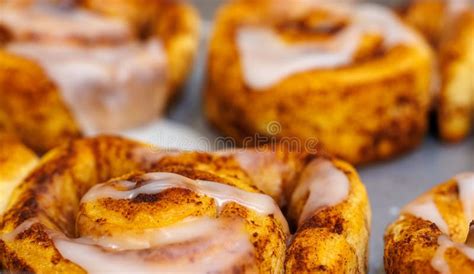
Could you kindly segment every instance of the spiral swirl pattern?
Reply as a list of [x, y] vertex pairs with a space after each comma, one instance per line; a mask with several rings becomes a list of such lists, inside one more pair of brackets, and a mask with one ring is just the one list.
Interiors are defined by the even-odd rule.
[[[15, 190], [0, 224], [0, 261], [6, 269], [16, 271], [44, 272], [59, 271], [73, 273], [114, 271], [173, 272], [195, 273], [195, 271], [225, 273], [281, 272], [298, 273], [318, 266], [334, 269], [357, 269], [365, 272], [370, 212], [365, 191], [354, 170], [347, 164], [313, 155], [290, 152], [283, 148], [259, 150], [244, 150], [214, 153], [166, 151], [124, 139], [106, 136], [75, 141], [51, 151]], [[333, 246], [332, 252], [337, 252], [341, 257], [332, 261], [321, 261], [316, 259], [328, 251], [324, 246]], [[297, 228], [291, 239], [287, 221]], [[290, 209], [284, 217], [279, 205], [286, 206]]]

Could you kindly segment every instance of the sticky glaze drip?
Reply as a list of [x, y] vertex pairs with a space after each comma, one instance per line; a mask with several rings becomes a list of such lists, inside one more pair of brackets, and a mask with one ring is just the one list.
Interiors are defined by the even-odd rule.
[[108, 236], [104, 236], [96, 238], [91, 238], [86, 236], [81, 239], [84, 243], [94, 242], [103, 247], [110, 250], [122, 251], [127, 250], [133, 250], [148, 249], [153, 247], [179, 243], [182, 242], [192, 241], [194, 239], [209, 237], [211, 233], [219, 230], [222, 224], [217, 221], [216, 220], [204, 217], [189, 217], [179, 223], [165, 227], [159, 228], [144, 229], [138, 233], [123, 233], [118, 235]]
[[449, 16], [454, 16], [464, 11], [468, 10], [474, 6], [474, 1], [470, 0], [445, 0], [446, 5], [446, 10]]
[[[137, 162], [144, 163], [148, 163], [148, 169], [152, 167], [153, 164], [155, 164], [162, 159], [166, 157], [179, 156], [183, 151], [176, 149], [171, 149], [167, 148], [157, 147], [153, 145], [145, 145], [143, 146], [139, 146], [134, 149], [131, 154], [133, 160]], [[134, 138], [138, 140], [140, 139]]]
[[[101, 239], [84, 238], [72, 239], [59, 232], [47, 230], [48, 234], [53, 241], [56, 248], [63, 257], [80, 266], [89, 273], [207, 273], [211, 273], [229, 270], [237, 264], [248, 264], [255, 263], [254, 248], [246, 234], [242, 220], [214, 219], [204, 217], [191, 220], [165, 228], [150, 230], [142, 235], [135, 235], [136, 242], [133, 242], [131, 237], [127, 243], [118, 237], [114, 239], [110, 238], [105, 241]], [[28, 229], [38, 221], [30, 220], [19, 226], [16, 230], [0, 238], [5, 241], [11, 241], [20, 233]], [[183, 236], [179, 244], [177, 236]]]
[[35, 6], [28, 8], [21, 8], [3, 7], [0, 11], [0, 24], [7, 28], [13, 35], [16, 41], [68, 42], [81, 42], [85, 43], [110, 42], [116, 43], [130, 40], [133, 37], [130, 29], [126, 22], [102, 16], [79, 8], [69, 9], [67, 10], [44, 5]]
[[279, 159], [276, 152], [271, 150], [265, 151], [257, 151], [250, 149], [235, 149], [233, 150], [226, 150], [217, 152], [218, 155], [234, 157], [240, 166], [250, 177], [256, 186], [265, 193], [273, 197], [273, 199], [277, 200], [280, 206], [285, 205], [286, 202], [283, 194], [284, 178], [291, 170], [290, 166]]
[[265, 89], [275, 84], [284, 78], [296, 73], [317, 69], [324, 69], [340, 67], [351, 63], [354, 55], [358, 49], [361, 37], [368, 34], [379, 34], [384, 37], [384, 47], [389, 48], [402, 44], [409, 44], [418, 43], [420, 39], [417, 34], [403, 25], [390, 10], [373, 4], [362, 4], [354, 7], [351, 24], [328, 42], [321, 43], [309, 42], [293, 44], [286, 43], [268, 27], [241, 27], [236, 33], [236, 42], [241, 58], [242, 71], [246, 83], [256, 89]]
[[474, 173], [463, 173], [454, 177], [457, 182], [459, 193], [459, 198], [463, 207], [464, 214], [466, 219], [466, 223], [469, 224], [474, 218]]
[[431, 222], [435, 224], [442, 233], [449, 235], [449, 230], [448, 226], [441, 215], [433, 199], [432, 195], [424, 195], [417, 199], [403, 208], [401, 213], [410, 214], [414, 216]]
[[59, 87], [66, 102], [71, 108], [83, 131], [91, 135], [99, 131], [107, 131], [118, 130], [146, 122], [155, 118], [163, 108], [167, 97], [166, 55], [160, 42], [156, 40], [151, 40], [144, 44], [132, 43], [111, 47], [87, 47], [58, 44], [24, 43], [11, 43], [7, 45], [7, 50], [32, 59], [38, 61], [52, 79]]
[[263, 215], [273, 215], [280, 223], [287, 234], [289, 232], [286, 220], [273, 199], [269, 196], [264, 194], [248, 192], [235, 187], [220, 183], [201, 180], [193, 180], [177, 174], [162, 172], [148, 173], [143, 176], [146, 181], [139, 186], [135, 182], [127, 181], [117, 181], [112, 184], [106, 183], [97, 185], [90, 189], [82, 198], [81, 203], [84, 203], [99, 199], [107, 198], [116, 199], [132, 199], [141, 194], [156, 194], [171, 188], [184, 188], [189, 189], [197, 193], [213, 198], [219, 210], [227, 203], [232, 202], [239, 204], [256, 212]]
[[453, 242], [449, 237], [445, 235], [441, 235], [438, 239], [438, 247], [433, 258], [432, 257], [431, 263], [432, 267], [436, 270], [442, 274], [451, 274], [450, 268], [444, 257], [447, 249], [454, 248], [458, 249], [462, 253], [472, 261], [474, 260], [474, 248], [469, 247], [465, 244]]
[[347, 199], [350, 189], [350, 183], [344, 172], [335, 167], [331, 161], [324, 159], [316, 159], [307, 165], [301, 176], [299, 183], [292, 196], [292, 201], [304, 199], [305, 195], [309, 194], [308, 198], [304, 206], [299, 219], [300, 224], [313, 215], [320, 209], [326, 207], [337, 205]]

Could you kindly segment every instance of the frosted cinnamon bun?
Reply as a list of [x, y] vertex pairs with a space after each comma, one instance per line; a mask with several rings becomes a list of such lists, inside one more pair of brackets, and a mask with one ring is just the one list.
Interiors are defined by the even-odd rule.
[[[95, 6], [92, 1], [77, 3], [73, 1], [6, 1], [1, 9], [0, 27], [6, 34], [1, 50], [5, 58], [0, 59], [1, 74], [10, 74], [5, 67], [7, 63], [23, 76], [18, 77], [28, 78], [28, 88], [38, 94], [46, 93], [43, 87], [35, 85], [35, 82], [48, 82], [59, 95], [74, 121], [69, 123], [88, 135], [100, 132], [115, 132], [143, 125], [155, 119], [163, 112], [177, 88], [184, 79], [197, 46], [198, 19], [194, 11], [185, 4], [173, 1], [166, 2], [156, 1], [154, 5], [146, 6], [135, 6], [136, 12], [143, 11], [142, 18], [146, 18], [146, 24], [136, 25], [125, 17], [110, 14]], [[3, 91], [1, 95], [6, 102], [12, 100], [10, 93], [22, 93], [14, 88], [26, 84], [15, 78], [1, 83], [0, 90], [13, 89], [9, 91]], [[31, 72], [16, 61], [21, 57], [37, 64], [43, 72], [32, 77]], [[27, 112], [26, 107], [33, 108], [37, 102], [25, 95], [25, 103], [15, 109], [15, 113]], [[120, 1], [132, 5], [132, 0]], [[170, 18], [167, 12], [175, 15]], [[124, 6], [119, 11], [128, 7]]]
[[429, 88], [431, 73], [431, 51], [427, 44], [409, 27], [404, 24], [389, 10], [375, 4], [356, 4], [326, 1], [242, 1], [232, 1], [220, 9], [210, 44], [208, 64], [208, 74], [205, 98], [207, 116], [211, 122], [223, 132], [241, 141], [255, 135], [272, 136], [266, 129], [269, 124], [276, 121], [282, 126], [275, 138], [296, 137], [304, 141], [316, 137], [329, 152], [350, 162], [359, 164], [388, 158], [415, 147], [424, 135], [429, 101]]
[[[12, 195], [0, 194], [0, 200], [10, 200], [0, 223], [0, 264], [8, 271], [83, 273], [87, 272], [234, 273], [308, 273], [316, 271], [340, 271], [365, 273], [367, 266], [367, 246], [370, 227], [370, 210], [366, 192], [354, 169], [346, 163], [316, 155], [292, 152], [282, 147], [253, 150], [224, 151], [209, 153], [162, 150], [117, 137], [97, 137], [89, 139], [80, 139], [54, 149], [43, 157], [40, 162], [14, 190]], [[284, 216], [279, 206], [291, 209]]]
[[413, 0], [403, 13], [405, 20], [419, 30], [428, 40], [436, 51], [438, 60], [437, 73], [437, 81], [434, 87], [437, 97], [437, 121], [440, 137], [447, 141], [460, 141], [468, 135], [472, 127], [472, 118], [474, 106], [474, 82], [472, 78], [474, 67], [474, 4], [468, 0], [458, 0], [454, 1], [442, 0]]
[[384, 255], [385, 269], [387, 273], [470, 273], [474, 271], [474, 245], [472, 239], [474, 235], [474, 227], [472, 222], [474, 218], [473, 196], [474, 192], [474, 173], [469, 172], [460, 174], [449, 180], [435, 187], [408, 204], [402, 210], [397, 220], [388, 226], [385, 235], [385, 250]]

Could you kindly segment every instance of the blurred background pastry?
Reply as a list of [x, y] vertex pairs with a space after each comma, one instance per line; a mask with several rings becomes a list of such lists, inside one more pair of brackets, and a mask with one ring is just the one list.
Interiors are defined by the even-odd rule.
[[[415, 31], [403, 23], [389, 9], [376, 4], [362, 4], [349, 1], [298, 1], [294, 3], [285, 1], [254, 1], [236, 0], [222, 6], [217, 16], [209, 48], [205, 97], [205, 107], [208, 118], [218, 129], [240, 141], [257, 136], [273, 136], [278, 138], [295, 137], [303, 141], [316, 137], [327, 151], [352, 163], [359, 164], [389, 158], [415, 147], [421, 142], [427, 127], [427, 115], [430, 102], [430, 92], [432, 57], [431, 49]], [[275, 134], [267, 130], [269, 124], [277, 122], [281, 129]]]
[[[156, 119], [164, 110], [188, 74], [198, 43], [199, 18], [193, 8], [179, 1], [145, 1], [150, 4], [145, 6], [143, 1], [128, 0], [110, 1], [18, 1], [3, 0], [0, 19], [0, 30], [2, 43], [0, 64], [2, 80], [0, 86], [2, 104], [0, 122], [16, 131], [19, 135], [33, 131], [30, 121], [37, 123], [34, 133], [40, 136], [50, 134], [47, 139], [62, 139], [82, 133], [115, 132], [144, 125]], [[53, 146], [49, 144], [34, 144], [34, 147], [44, 151]], [[44, 104], [49, 106], [40, 113], [36, 104]], [[55, 103], [38, 102], [54, 96]], [[41, 124], [54, 124], [54, 130]], [[45, 134], [38, 127], [44, 128]]]
[[438, 81], [433, 85], [436, 96], [437, 122], [441, 138], [447, 141], [459, 141], [468, 136], [472, 127], [473, 122], [472, 118], [474, 107], [474, 82], [473, 78], [474, 64], [474, 5], [472, 1], [466, 0], [411, 0], [402, 12], [405, 20], [419, 30], [431, 44], [437, 53], [437, 60], [436, 77]]
[[[0, 74], [2, 87], [14, 87], [22, 92], [13, 92], [8, 88], [0, 88], [0, 131], [6, 131], [10, 134], [0, 135], [0, 213], [7, 208], [11, 208], [18, 193], [24, 194], [24, 184], [18, 186], [31, 169], [37, 166], [37, 158], [34, 153], [20, 143], [19, 137], [30, 147], [43, 152], [49, 148], [82, 135], [82, 131], [72, 113], [63, 100], [54, 82], [46, 76], [40, 76], [46, 73], [39, 63], [4, 51], [0, 55], [1, 70], [9, 72]], [[386, 225], [399, 213], [398, 208], [409, 200], [407, 193], [416, 193], [431, 188], [432, 183], [461, 171], [472, 169], [474, 144], [470, 138], [459, 144], [449, 146], [435, 140], [433, 136], [427, 136], [422, 146], [415, 152], [386, 163], [359, 168], [359, 172], [366, 183], [372, 202], [377, 206], [373, 207], [375, 220], [371, 230], [373, 240], [370, 247], [371, 252], [370, 268], [373, 273], [383, 271], [383, 247], [382, 235]], [[360, 194], [351, 196], [354, 203], [348, 207], [346, 203], [320, 210], [314, 218], [310, 218], [306, 224], [300, 226], [301, 238], [291, 243], [291, 253], [285, 255], [286, 267], [296, 272], [303, 272], [309, 268], [325, 271], [335, 265], [351, 272], [358, 272], [354, 269], [367, 269], [362, 263], [367, 264], [367, 247], [365, 235], [367, 235], [370, 218], [365, 210], [367, 201], [363, 192], [356, 192]], [[184, 166], [188, 169], [219, 169], [218, 178], [224, 178], [236, 161], [246, 175], [237, 175], [232, 173], [231, 177], [236, 176], [242, 179], [240, 186], [247, 186], [247, 176], [257, 188], [273, 198], [284, 209], [294, 233], [299, 219], [298, 214], [302, 214], [306, 197], [301, 198], [309, 187], [304, 183], [297, 189], [292, 176], [303, 176], [303, 169], [307, 163], [299, 157], [294, 158], [284, 153], [277, 153], [277, 157], [272, 153], [259, 153], [262, 151], [243, 150], [212, 153], [193, 153], [194, 157], [167, 157], [159, 166]], [[144, 138], [154, 143], [158, 140], [171, 141], [179, 147], [185, 143], [194, 145], [196, 140], [204, 141], [204, 146], [198, 149], [213, 149], [217, 135], [206, 123], [201, 110], [201, 79], [203, 74], [201, 68], [205, 62], [204, 50], [200, 54], [192, 79], [185, 89], [186, 95], [168, 115], [170, 119], [192, 127], [209, 138], [202, 138], [198, 135], [191, 134], [185, 126], [166, 121], [152, 126], [146, 124], [119, 132], [135, 138]], [[66, 166], [70, 163], [67, 156], [76, 155], [77, 152], [83, 152], [81, 159], [105, 172], [97, 172], [98, 178], [108, 171], [105, 167], [110, 164], [122, 171], [125, 166], [130, 167], [130, 161], [122, 166], [115, 160], [139, 154], [137, 161], [152, 162], [153, 156], [148, 153], [148, 147], [140, 152], [128, 154], [116, 148], [120, 145], [106, 145], [107, 141], [85, 141], [88, 145], [68, 145], [66, 151], [62, 148], [57, 150], [62, 156], [53, 164], [49, 163], [46, 172], [40, 174], [45, 181], [50, 180]], [[151, 31], [141, 27], [148, 24], [147, 16], [141, 17], [134, 8], [136, 3], [143, 5], [143, 1], [88, 1], [82, 0], [83, 4], [113, 18], [126, 21], [132, 30], [133, 36], [142, 39]], [[225, 226], [220, 225], [221, 220], [206, 222], [194, 222], [191, 231], [201, 231], [194, 226], [202, 224], [213, 227], [206, 232], [226, 231], [214, 238], [219, 241], [224, 237], [229, 242], [243, 242], [245, 234], [238, 223], [224, 221]], [[201, 38], [206, 41], [212, 27], [211, 14], [214, 4], [222, 0], [194, 0], [204, 16], [204, 30]], [[17, 232], [32, 224], [32, 231], [46, 226], [45, 232], [57, 228], [41, 218], [40, 225], [29, 221], [16, 230], [17, 224], [9, 224], [7, 229], [0, 230], [0, 234], [4, 231], [11, 237], [13, 227]], [[134, 222], [123, 224], [120, 217], [114, 219], [118, 224], [116, 232], [131, 230], [132, 234], [117, 234], [121, 236], [136, 236], [134, 233], [147, 226], [138, 225]], [[85, 221], [80, 229], [95, 236], [115, 230], [103, 230], [117, 223], [110, 222], [99, 228], [97, 234], [91, 233], [95, 224]], [[344, 197], [344, 191], [335, 191], [336, 195], [320, 197], [319, 190], [328, 188], [317, 184], [314, 189], [312, 196], [319, 199], [312, 199], [313, 207], [320, 198], [327, 199]], [[235, 256], [244, 259], [239, 261], [239, 265], [250, 271], [255, 270], [258, 265], [252, 255]], [[274, 140], [274, 134], [281, 132], [281, 124], [272, 120], [264, 130]], [[323, 176], [328, 158], [318, 157], [312, 169], [320, 168], [319, 179], [325, 181]], [[71, 203], [68, 199], [75, 195], [70, 195], [69, 189], [64, 189], [55, 181], [54, 186], [59, 186], [55, 191], [66, 193], [68, 202], [59, 201], [69, 211], [68, 205], [78, 205], [77, 200]], [[286, 29], [284, 36], [290, 41], [306, 40], [306, 38], [291, 30]], [[283, 8], [277, 8], [275, 12], [292, 18], [300, 13], [301, 9], [287, 11]], [[66, 10], [73, 5], [73, 1], [44, 0], [43, 3], [56, 3]], [[145, 169], [132, 176], [122, 177], [131, 184], [136, 184], [141, 179], [141, 172], [149, 172]], [[4, 28], [0, 28], [0, 43], [4, 44], [13, 36]], [[45, 262], [45, 267], [50, 267], [47, 252], [39, 253], [40, 261], [28, 256], [28, 260]], [[64, 172], [75, 175], [76, 179], [83, 179], [81, 172], [86, 169], [78, 168], [77, 172], [67, 168]], [[55, 231], [61, 234], [71, 229], [70, 223], [76, 222], [68, 219], [67, 224]], [[34, 199], [25, 199], [24, 208], [34, 207], [38, 205]], [[62, 219], [65, 214], [54, 211], [45, 218]], [[344, 22], [339, 15], [333, 19], [325, 18], [331, 21], [330, 26]], [[87, 210], [82, 216], [99, 216], [102, 212]], [[113, 199], [112, 203], [120, 208], [128, 209], [127, 204]], [[349, 176], [349, 170], [342, 168], [336, 161], [330, 160], [332, 164]], [[14, 4], [29, 5], [33, 0], [8, 1]], [[51, 191], [52, 188], [37, 186], [33, 188], [43, 193]], [[22, 245], [18, 250], [26, 246], [23, 242], [16, 241], [6, 245], [8, 249], [13, 245]], [[179, 215], [183, 208], [179, 205], [168, 212]], [[113, 179], [103, 186], [117, 186], [117, 180]], [[91, 160], [90, 156], [96, 153], [102, 154], [97, 161]], [[9, 269], [18, 268], [16, 263], [6, 261]], [[403, 269], [403, 262], [397, 265], [392, 262], [392, 269]], [[93, 201], [85, 204], [93, 208], [101, 202]], [[34, 197], [44, 202], [47, 198], [35, 194]], [[152, 212], [146, 211], [142, 216], [157, 216]], [[64, 185], [69, 186], [69, 176], [57, 178], [65, 178]], [[26, 228], [20, 238], [26, 236], [31, 230]], [[339, 209], [347, 210], [348, 214], [339, 215]], [[320, 235], [320, 242], [310, 236], [315, 234]], [[112, 215], [113, 210], [104, 210], [107, 216]], [[221, 165], [220, 160], [213, 162], [217, 159], [225, 159], [226, 165]], [[16, 73], [16, 71], [30, 69], [28, 73]], [[233, 139], [220, 137], [216, 140], [228, 141]], [[464, 231], [456, 239], [463, 241]], [[354, 212], [365, 212], [365, 214], [354, 216]], [[160, 204], [149, 201], [153, 208]], [[125, 12], [117, 7], [125, 7], [129, 10]], [[392, 255], [401, 249], [391, 249]], [[358, 227], [350, 232], [344, 229]], [[322, 247], [316, 253], [314, 246]], [[120, 260], [115, 266], [124, 266]], [[293, 210], [286, 211], [290, 203]], [[175, 226], [165, 227], [174, 229], [181, 226]], [[40, 88], [33, 89], [31, 83]], [[34, 98], [35, 104], [30, 103], [33, 99], [22, 98]], [[167, 28], [172, 29], [174, 25], [170, 24]], [[412, 234], [406, 239], [413, 240]], [[162, 150], [151, 149], [156, 153]], [[329, 182], [338, 181], [345, 181], [332, 179]], [[452, 212], [459, 213], [455, 207]], [[309, 254], [309, 256], [300, 256], [300, 254]], [[321, 263], [321, 257], [327, 260]], [[155, 2], [148, 2], [151, 7]], [[78, 238], [65, 235], [71, 239]], [[114, 42], [109, 39], [105, 43]], [[44, 158], [41, 162], [50, 160]], [[225, 180], [215, 180], [221, 183]], [[147, 15], [149, 10], [142, 13]], [[425, 19], [432, 19], [431, 15]], [[11, 256], [5, 260], [12, 260]], [[58, 223], [67, 223], [62, 220]], [[390, 231], [395, 234], [399, 231]], [[443, 243], [452, 243], [451, 240]], [[7, 93], [9, 97], [2, 96]], [[108, 154], [101, 153], [106, 150]], [[206, 165], [210, 160], [212, 164]], [[31, 213], [27, 210], [21, 212]], [[424, 266], [428, 267], [426, 260]], [[294, 138], [289, 138], [290, 143]], [[447, 253], [454, 252], [450, 249]], [[314, 2], [320, 4], [320, 0]], [[316, 227], [310, 226], [316, 223]], [[462, 229], [468, 226], [462, 225]]]
[[7, 204], [10, 199], [10, 196], [13, 191], [23, 180], [28, 174], [38, 163], [38, 158], [35, 153], [22, 144], [16, 137], [8, 134], [0, 133], [0, 178], [0, 193], [2, 193], [2, 198], [0, 198], [0, 215], [6, 210]]

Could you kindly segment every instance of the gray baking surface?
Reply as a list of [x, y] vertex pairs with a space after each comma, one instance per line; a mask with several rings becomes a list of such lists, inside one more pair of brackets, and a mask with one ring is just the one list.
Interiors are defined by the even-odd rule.
[[[440, 143], [434, 136], [428, 136], [420, 147], [414, 151], [393, 160], [359, 168], [359, 172], [368, 190], [372, 209], [372, 226], [370, 252], [370, 273], [383, 273], [383, 235], [385, 227], [397, 217], [400, 207], [437, 184], [462, 171], [474, 170], [474, 143], [472, 137], [460, 144], [448, 145]], [[194, 129], [201, 135], [213, 140], [219, 134], [207, 124], [203, 115], [201, 95], [205, 70], [206, 49], [205, 42], [209, 33], [210, 23], [203, 23], [203, 37], [199, 55], [196, 60], [193, 73], [190, 77], [181, 97], [171, 109], [168, 118], [172, 120], [186, 125]]]

